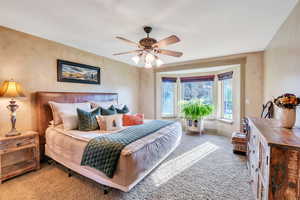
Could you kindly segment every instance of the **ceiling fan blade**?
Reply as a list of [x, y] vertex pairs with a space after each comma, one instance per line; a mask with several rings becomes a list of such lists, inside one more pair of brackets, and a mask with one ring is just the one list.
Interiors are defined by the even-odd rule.
[[159, 49], [156, 51], [161, 54], [168, 55], [169, 56], [180, 57], [184, 54], [181, 52], [173, 51], [169, 50]]
[[117, 36], [116, 38], [123, 41], [136, 47], [137, 47], [141, 46], [137, 43], [122, 37]]
[[141, 52], [143, 50], [134, 50], [132, 51], [125, 52], [117, 53], [113, 54], [114, 56], [126, 54], [129, 54]]
[[181, 40], [175, 35], [173, 35], [168, 37], [164, 39], [163, 39], [156, 43], [151, 46], [155, 48], [158, 48], [165, 47], [165, 46], [173, 44], [178, 42]]

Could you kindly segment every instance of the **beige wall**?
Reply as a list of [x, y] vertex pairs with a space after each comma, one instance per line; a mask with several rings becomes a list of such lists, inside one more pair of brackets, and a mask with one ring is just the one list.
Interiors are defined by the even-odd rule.
[[[286, 21], [282, 26], [268, 46], [265, 52], [265, 56], [264, 89], [264, 100], [266, 101], [270, 100], [274, 97], [278, 96], [284, 93], [293, 93], [300, 97], [300, 22], [300, 4], [299, 2], [291, 14]], [[298, 109], [298, 118], [297, 126], [300, 126], [300, 110]]]
[[[26, 91], [27, 98], [18, 101], [20, 108], [18, 112], [18, 120], [17, 125], [19, 129], [36, 129], [36, 120], [33, 94], [37, 91], [65, 91], [88, 92], [119, 92], [120, 102], [128, 104], [131, 107], [133, 112], [139, 112], [144, 113], [147, 118], [155, 118], [156, 99], [156, 81], [155, 76], [156, 72], [183, 69], [218, 66], [237, 64], [241, 64], [241, 87], [243, 88], [241, 96], [241, 115], [252, 116], [259, 116], [262, 102], [263, 86], [262, 78], [263, 74], [263, 52], [258, 52], [198, 60], [184, 63], [179, 63], [174, 66], [161, 67], [156, 70], [150, 69], [141, 69], [122, 63], [73, 48], [54, 42], [43, 39], [2, 27], [0, 27], [0, 82], [8, 79], [13, 78], [21, 83]], [[92, 65], [104, 68], [101, 75], [102, 81], [102, 85], [90, 85], [70, 83], [62, 83], [56, 81], [56, 58]], [[9, 130], [9, 112], [5, 107], [9, 100], [0, 98], [0, 135]]]
[[[18, 101], [19, 106], [18, 115], [17, 128], [25, 130], [32, 129], [36, 130], [36, 119], [33, 94], [37, 91], [64, 91], [87, 92], [119, 92], [119, 102], [128, 104], [134, 113], [138, 111], [139, 97], [139, 69], [135, 67], [119, 62], [57, 43], [5, 28], [0, 26], [0, 82], [13, 78], [21, 83], [27, 93], [27, 98]], [[104, 68], [101, 75], [101, 85], [95, 85], [72, 83], [64, 83], [56, 81], [56, 59], [62, 59], [72, 61]], [[8, 99], [0, 98], [0, 136], [9, 130], [10, 126], [9, 119], [9, 111], [5, 108], [8, 103]]]
[[156, 72], [173, 71], [188, 69], [220, 66], [229, 65], [240, 65], [241, 81], [241, 90], [240, 99], [236, 99], [236, 101], [241, 101], [241, 117], [246, 116], [255, 117], [259, 117], [261, 110], [261, 106], [263, 102], [263, 52], [252, 52], [254, 53], [249, 53], [227, 56], [206, 59], [202, 59], [194, 61], [182, 63], [178, 63], [174, 65], [158, 68], [154, 71], [155, 70], [150, 71], [146, 69], [141, 70], [141, 75], [140, 73], [141, 80], [141, 84], [142, 92], [144, 95], [140, 97], [141, 104], [140, 105], [140, 112], [145, 113], [146, 118], [153, 118], [157, 115], [152, 108], [155, 107], [156, 90], [155, 87], [156, 83], [155, 77]]
[[155, 104], [156, 104], [155, 100], [156, 96], [155, 89], [155, 74], [153, 69], [148, 69], [142, 68], [140, 71], [140, 95], [139, 99], [140, 103], [139, 111], [144, 114], [146, 118], [155, 118]]

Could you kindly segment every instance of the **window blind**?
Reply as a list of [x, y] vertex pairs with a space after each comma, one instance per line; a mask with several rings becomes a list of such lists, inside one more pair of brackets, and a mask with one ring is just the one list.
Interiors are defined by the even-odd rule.
[[177, 80], [177, 78], [175, 77], [162, 77], [162, 82], [170, 82], [175, 83]]
[[222, 80], [231, 79], [233, 76], [233, 71], [229, 72], [223, 73], [222, 74], [218, 74], [218, 80]]
[[181, 77], [180, 80], [182, 82], [193, 82], [208, 81], [214, 81], [215, 76], [213, 75], [209, 75], [207, 76], [201, 76], [185, 77]]

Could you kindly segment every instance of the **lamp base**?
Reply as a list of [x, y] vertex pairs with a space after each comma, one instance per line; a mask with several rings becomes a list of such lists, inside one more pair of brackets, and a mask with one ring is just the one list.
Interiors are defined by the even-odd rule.
[[11, 131], [5, 134], [6, 137], [10, 137], [20, 135], [21, 133], [15, 129], [12, 129]]

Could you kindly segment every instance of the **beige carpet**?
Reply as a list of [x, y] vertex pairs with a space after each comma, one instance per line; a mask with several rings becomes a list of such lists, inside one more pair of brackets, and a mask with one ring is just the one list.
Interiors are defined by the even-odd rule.
[[245, 200], [252, 200], [253, 198], [250, 187], [248, 183], [249, 179], [245, 164], [245, 157], [233, 155], [230, 141], [226, 138], [221, 136], [209, 135], [184, 135], [180, 146], [154, 171], [128, 193], [124, 193], [117, 190], [112, 190], [108, 195], [104, 195], [101, 185], [79, 175], [75, 175], [69, 178], [66, 169], [60, 166], [51, 166], [47, 164], [43, 164], [41, 170], [34, 172], [28, 173], [5, 182], [0, 186], [0, 200], [86, 200], [110, 200], [114, 199], [139, 200], [156, 200], [160, 199], [171, 200], [176, 199], [219, 200], [236, 200], [240, 199]]

